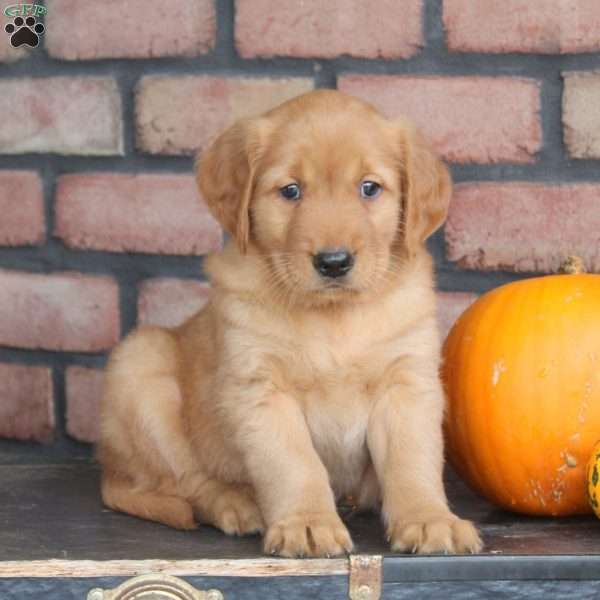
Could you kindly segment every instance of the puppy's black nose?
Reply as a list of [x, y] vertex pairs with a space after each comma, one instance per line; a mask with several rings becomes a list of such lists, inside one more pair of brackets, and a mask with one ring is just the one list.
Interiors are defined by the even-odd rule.
[[346, 274], [352, 269], [354, 262], [354, 256], [346, 249], [342, 248], [333, 250], [325, 250], [318, 253], [313, 256], [313, 264], [318, 273], [324, 277], [331, 278], [335, 278], [340, 277]]

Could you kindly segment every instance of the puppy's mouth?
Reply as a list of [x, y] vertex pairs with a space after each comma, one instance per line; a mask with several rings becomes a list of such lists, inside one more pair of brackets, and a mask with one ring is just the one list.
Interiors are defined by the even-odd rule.
[[347, 290], [352, 289], [352, 286], [348, 282], [344, 281], [325, 281], [319, 288], [326, 291]]
[[356, 294], [360, 291], [349, 279], [343, 278], [341, 279], [337, 279], [333, 281], [324, 281], [316, 288], [317, 293], [333, 296], [348, 294]]

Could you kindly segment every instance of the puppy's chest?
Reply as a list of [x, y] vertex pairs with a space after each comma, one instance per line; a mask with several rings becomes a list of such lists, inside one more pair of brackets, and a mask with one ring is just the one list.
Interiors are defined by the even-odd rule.
[[329, 473], [331, 483], [336, 495], [352, 493], [357, 489], [369, 460], [366, 437], [371, 402], [359, 385], [349, 384], [345, 386], [332, 386], [326, 387], [318, 386], [303, 393], [302, 402], [307, 423], [315, 449]]
[[276, 378], [301, 405], [311, 436], [314, 447], [328, 471], [331, 483], [336, 495], [355, 493], [370, 461], [367, 443], [367, 430], [369, 417], [373, 404], [382, 390], [380, 384], [387, 367], [395, 352], [394, 345], [389, 342], [389, 333], [358, 318], [346, 326], [315, 319], [296, 329], [292, 327], [280, 330], [280, 336], [271, 348], [277, 347], [278, 360], [274, 362], [278, 371]]
[[366, 387], [369, 383], [381, 370], [387, 344], [383, 343], [380, 335], [364, 326], [357, 326], [352, 328], [334, 329], [312, 327], [303, 335], [299, 335], [293, 345], [295, 354], [294, 361], [297, 366], [296, 372], [302, 386], [303, 382], [307, 387], [328, 385], [335, 389], [336, 384], [343, 386], [350, 384]]
[[272, 347], [279, 359], [280, 377], [291, 393], [308, 406], [315, 402], [322, 406], [326, 405], [334, 407], [333, 411], [350, 403], [366, 405], [372, 401], [374, 390], [391, 356], [390, 345], [381, 334], [357, 320], [349, 324], [332, 324], [329, 320], [315, 318], [285, 330]]
[[296, 357], [296, 380], [293, 384], [295, 393], [302, 404], [315, 449], [329, 472], [331, 483], [336, 494], [352, 493], [357, 488], [369, 460], [366, 438], [369, 415], [377, 394], [377, 383], [381, 373], [383, 356], [380, 348], [371, 340], [356, 333], [351, 338], [331, 340], [322, 335], [306, 340]]

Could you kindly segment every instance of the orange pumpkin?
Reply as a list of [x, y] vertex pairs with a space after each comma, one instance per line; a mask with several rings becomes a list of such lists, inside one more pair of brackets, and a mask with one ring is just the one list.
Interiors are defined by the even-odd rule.
[[458, 319], [445, 342], [442, 374], [448, 396], [448, 406], [445, 429], [449, 459], [455, 468], [474, 489], [502, 508], [533, 515], [568, 515], [591, 512], [586, 495], [586, 464], [600, 435], [600, 275], [577, 273], [532, 278], [504, 285], [482, 296]]

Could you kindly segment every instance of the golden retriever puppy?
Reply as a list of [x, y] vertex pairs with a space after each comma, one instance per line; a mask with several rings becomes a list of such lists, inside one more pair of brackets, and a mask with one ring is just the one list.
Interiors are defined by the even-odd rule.
[[294, 99], [258, 118], [240, 121], [222, 134], [200, 158], [197, 176], [203, 198], [231, 238], [222, 252], [209, 256], [203, 265], [214, 289], [210, 303], [177, 329], [146, 327], [134, 331], [114, 350], [108, 364], [102, 409], [99, 459], [103, 466], [102, 495], [108, 507], [184, 529], [194, 528], [197, 522], [209, 523], [229, 534], [264, 532], [264, 552], [286, 556], [332, 556], [353, 550], [352, 540], [336, 509], [336, 499], [352, 494], [360, 507], [381, 509], [393, 551], [431, 552], [477, 552], [482, 544], [474, 527], [449, 511], [442, 481], [443, 447], [441, 429], [444, 399], [438, 375], [439, 351], [431, 261], [423, 242], [445, 219], [451, 188], [448, 172], [407, 123], [386, 121], [372, 106], [336, 91], [321, 90]]

